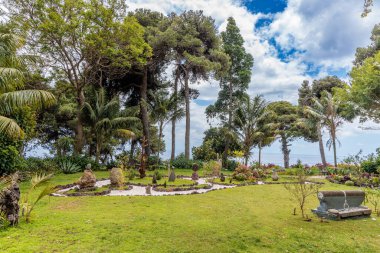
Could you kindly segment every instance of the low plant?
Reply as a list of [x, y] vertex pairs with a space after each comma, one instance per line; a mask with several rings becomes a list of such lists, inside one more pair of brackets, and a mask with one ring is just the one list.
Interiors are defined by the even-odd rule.
[[237, 167], [232, 175], [232, 178], [239, 181], [244, 181], [248, 180], [248, 179], [253, 177], [253, 174], [249, 167], [242, 164], [238, 164], [240, 165]]
[[378, 207], [380, 204], [380, 190], [378, 189], [367, 188], [365, 189], [366, 197], [366, 202], [367, 202], [371, 203], [374, 207], [374, 212], [379, 214], [380, 209], [379, 211]]
[[347, 180], [347, 182], [346, 180], [344, 184], [347, 186], [354, 186], [354, 182], [350, 180]]
[[157, 170], [155, 170], [153, 174], [156, 178], [156, 180], [161, 180], [162, 178], [162, 174]]
[[137, 175], [137, 174], [136, 170], [132, 169], [129, 169], [126, 171], [126, 175], [129, 180], [133, 180]]
[[58, 162], [59, 169], [62, 173], [67, 174], [72, 174], [76, 173], [80, 171], [80, 166], [76, 164], [72, 161], [68, 159], [64, 159], [66, 160], [62, 160]]
[[219, 176], [222, 168], [222, 166], [221, 162], [212, 160], [203, 164], [203, 170], [204, 176]]
[[[35, 207], [41, 199], [49, 195], [55, 191], [54, 187], [53, 187], [48, 183], [51, 178], [52, 178], [53, 174], [35, 174], [30, 181], [31, 185], [29, 189], [24, 196], [21, 204], [22, 216], [24, 216], [27, 223], [29, 223], [31, 219], [31, 214]], [[37, 196], [37, 198], [33, 198], [33, 196], [35, 196], [34, 192], [38, 191], [41, 187], [43, 187], [42, 189]]]
[[285, 189], [290, 193], [292, 197], [297, 203], [301, 211], [303, 219], [304, 217], [305, 219], [305, 205], [308, 197], [312, 195], [317, 193], [321, 186], [320, 184], [306, 184], [306, 178], [305, 171], [302, 169], [298, 169], [297, 172], [297, 183], [293, 184], [284, 184]]
[[111, 186], [116, 187], [120, 189], [124, 186], [125, 180], [124, 173], [122, 169], [120, 168], [112, 168], [111, 172], [110, 173], [110, 178]]

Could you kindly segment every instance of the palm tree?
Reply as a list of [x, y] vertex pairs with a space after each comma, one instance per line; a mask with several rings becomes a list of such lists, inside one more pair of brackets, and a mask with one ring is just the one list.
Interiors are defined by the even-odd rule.
[[56, 102], [54, 95], [49, 92], [41, 90], [22, 90], [28, 64], [33, 63], [33, 57], [28, 55], [20, 55], [16, 52], [23, 46], [23, 40], [15, 34], [9, 32], [9, 31], [4, 25], [0, 25], [0, 133], [5, 134], [14, 139], [23, 137], [24, 133], [18, 124], [10, 117], [16, 108], [24, 106], [29, 106], [37, 109], [43, 107], [49, 106]]
[[163, 130], [167, 123], [174, 120], [180, 120], [185, 115], [184, 108], [178, 103], [179, 99], [177, 94], [169, 95], [167, 91], [161, 90], [154, 94], [151, 92], [150, 94], [152, 98], [152, 111], [151, 115], [153, 119], [153, 121], [157, 122], [159, 131], [158, 148], [157, 153], [158, 159], [160, 154], [161, 146], [161, 141], [163, 137]]
[[329, 132], [330, 138], [327, 142], [327, 145], [330, 150], [333, 146], [334, 158], [334, 166], [337, 167], [336, 143], [340, 141], [337, 138], [337, 134], [338, 128], [342, 125], [344, 121], [343, 117], [339, 115], [340, 102], [333, 97], [331, 93], [327, 92], [324, 92], [320, 100], [314, 99], [314, 107], [308, 107], [307, 110], [311, 115], [319, 119], [322, 125], [326, 126]]
[[100, 154], [104, 143], [106, 139], [111, 137], [116, 136], [129, 139], [133, 137], [134, 133], [129, 129], [126, 128], [131, 126], [140, 120], [136, 117], [132, 116], [127, 116], [121, 111], [119, 99], [116, 96], [109, 101], [108, 102], [106, 96], [105, 91], [102, 87], [99, 92], [95, 92], [95, 99], [92, 105], [86, 101], [82, 110], [82, 116], [86, 123], [90, 128], [90, 133], [94, 136], [96, 148], [96, 162], [99, 163]]
[[260, 156], [259, 160], [261, 160], [261, 148], [266, 145], [274, 141], [274, 136], [269, 136], [268, 134], [269, 132], [264, 130], [264, 127], [261, 123], [263, 118], [266, 114], [265, 110], [268, 103], [262, 98], [264, 97], [258, 95], [252, 99], [248, 97], [241, 102], [240, 106], [237, 111], [235, 121], [235, 129], [239, 136], [243, 144], [243, 148], [245, 161], [246, 166], [251, 155], [251, 150], [254, 145], [259, 147]]

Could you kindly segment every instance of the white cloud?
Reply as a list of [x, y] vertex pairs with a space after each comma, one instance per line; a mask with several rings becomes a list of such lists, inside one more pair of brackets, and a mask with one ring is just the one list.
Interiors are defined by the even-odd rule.
[[[249, 90], [250, 95], [263, 94], [270, 100], [287, 100], [295, 103], [297, 99], [297, 90], [304, 79], [313, 79], [305, 73], [309, 67], [304, 62], [308, 62], [320, 67], [317, 76], [322, 77], [334, 70], [349, 70], [357, 47], [368, 45], [370, 32], [374, 24], [379, 21], [380, 5], [376, 6], [371, 14], [365, 19], [360, 18], [362, 7], [362, 1], [354, 0], [288, 0], [288, 7], [282, 12], [271, 16], [273, 22], [267, 27], [256, 29], [255, 24], [260, 18], [270, 16], [250, 12], [243, 6], [241, 1], [227, 0], [212, 0], [208, 1], [192, 0], [162, 0], [158, 1], [146, 0], [135, 0], [127, 2], [131, 11], [137, 8], [147, 8], [165, 13], [176, 12], [181, 12], [185, 10], [203, 10], [205, 14], [214, 18], [219, 31], [225, 29], [227, 17], [233, 16], [245, 40], [246, 50], [254, 56], [255, 60], [252, 79]], [[203, 133], [208, 127], [204, 113], [205, 106], [200, 106], [192, 102], [191, 107], [191, 146], [199, 145], [203, 137]], [[200, 99], [214, 102], [218, 93], [218, 83], [211, 81], [192, 85], [200, 90]], [[275, 47], [268, 42], [273, 38], [279, 46], [285, 50], [295, 49], [299, 52], [286, 61], [280, 59], [279, 53]], [[177, 154], [184, 151], [184, 139], [185, 123], [182, 121], [177, 124]], [[362, 132], [358, 131], [357, 124], [350, 124], [345, 126], [341, 136], [343, 143], [345, 138], [359, 136]], [[170, 125], [165, 128], [165, 139], [167, 147], [166, 158], [170, 153]]]

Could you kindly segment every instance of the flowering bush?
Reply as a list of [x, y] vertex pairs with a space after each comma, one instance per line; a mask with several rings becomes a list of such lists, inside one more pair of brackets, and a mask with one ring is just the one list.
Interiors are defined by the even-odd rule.
[[250, 179], [253, 178], [253, 174], [250, 168], [247, 166], [240, 164], [239, 164], [232, 175], [233, 178], [238, 181], [245, 181]]

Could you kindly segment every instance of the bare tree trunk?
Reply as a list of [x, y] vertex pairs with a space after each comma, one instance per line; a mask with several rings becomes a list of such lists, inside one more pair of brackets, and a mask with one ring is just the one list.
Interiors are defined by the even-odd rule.
[[84, 93], [82, 88], [79, 88], [77, 91], [77, 119], [75, 133], [75, 146], [74, 150], [75, 154], [81, 154], [84, 144], [84, 140], [83, 125], [81, 117], [81, 111], [85, 101]]
[[185, 78], [185, 100], [186, 120], [185, 139], [185, 158], [188, 159], [190, 158], [190, 94], [189, 83], [189, 78], [187, 70], [186, 69]]
[[289, 159], [290, 151], [288, 147], [289, 147], [288, 141], [286, 137], [284, 136], [281, 137], [282, 149], [284, 160], [284, 168], [289, 168]]
[[258, 158], [259, 168], [261, 168], [261, 152], [262, 148], [261, 145], [261, 141], [259, 144], [259, 153]]
[[333, 148], [334, 156], [334, 165], [336, 169], [337, 167], [337, 157], [336, 146], [336, 142], [335, 133], [332, 139]]
[[95, 160], [96, 164], [99, 164], [100, 154], [100, 149], [101, 149], [99, 141], [97, 139], [96, 148], [96, 158]]
[[[176, 120], [178, 120], [174, 118], [172, 121], [171, 139], [171, 160], [173, 161], [175, 158], [175, 150], [176, 132]], [[179, 76], [178, 71], [177, 71], [175, 79], [174, 87], [174, 91], [173, 92], [176, 97], [178, 94], [178, 86]], [[177, 109], [177, 105], [176, 103], [175, 110], [176, 111]]]
[[159, 163], [161, 144], [162, 137], [163, 133], [163, 123], [162, 120], [159, 124], [159, 135], [158, 144], [157, 159], [157, 164]]
[[141, 119], [143, 127], [143, 136], [145, 136], [146, 144], [145, 149], [145, 153], [147, 157], [149, 157], [151, 152], [150, 147], [150, 143], [149, 122], [149, 118], [146, 104], [147, 102], [148, 75], [148, 70], [146, 66], [144, 69], [144, 74], [142, 84], [140, 90], [140, 109]]
[[327, 164], [325, 156], [324, 145], [322, 137], [321, 123], [319, 122], [317, 122], [317, 132], [319, 144], [319, 148], [322, 162], [323, 166], [323, 168], [326, 168], [327, 166]]
[[132, 161], [133, 160], [134, 152], [136, 144], [136, 140], [132, 140], [131, 142], [130, 157], [130, 161]]
[[[232, 100], [233, 91], [232, 89], [232, 85], [233, 84], [229, 83], [229, 95], [228, 114], [228, 131], [231, 132], [232, 126], [232, 104], [231, 106]], [[225, 167], [227, 162], [228, 154], [229, 149], [231, 140], [229, 134], [228, 137], [226, 139], [225, 149], [224, 150], [222, 160], [222, 166]], [[245, 165], [247, 165], [246, 163]]]

